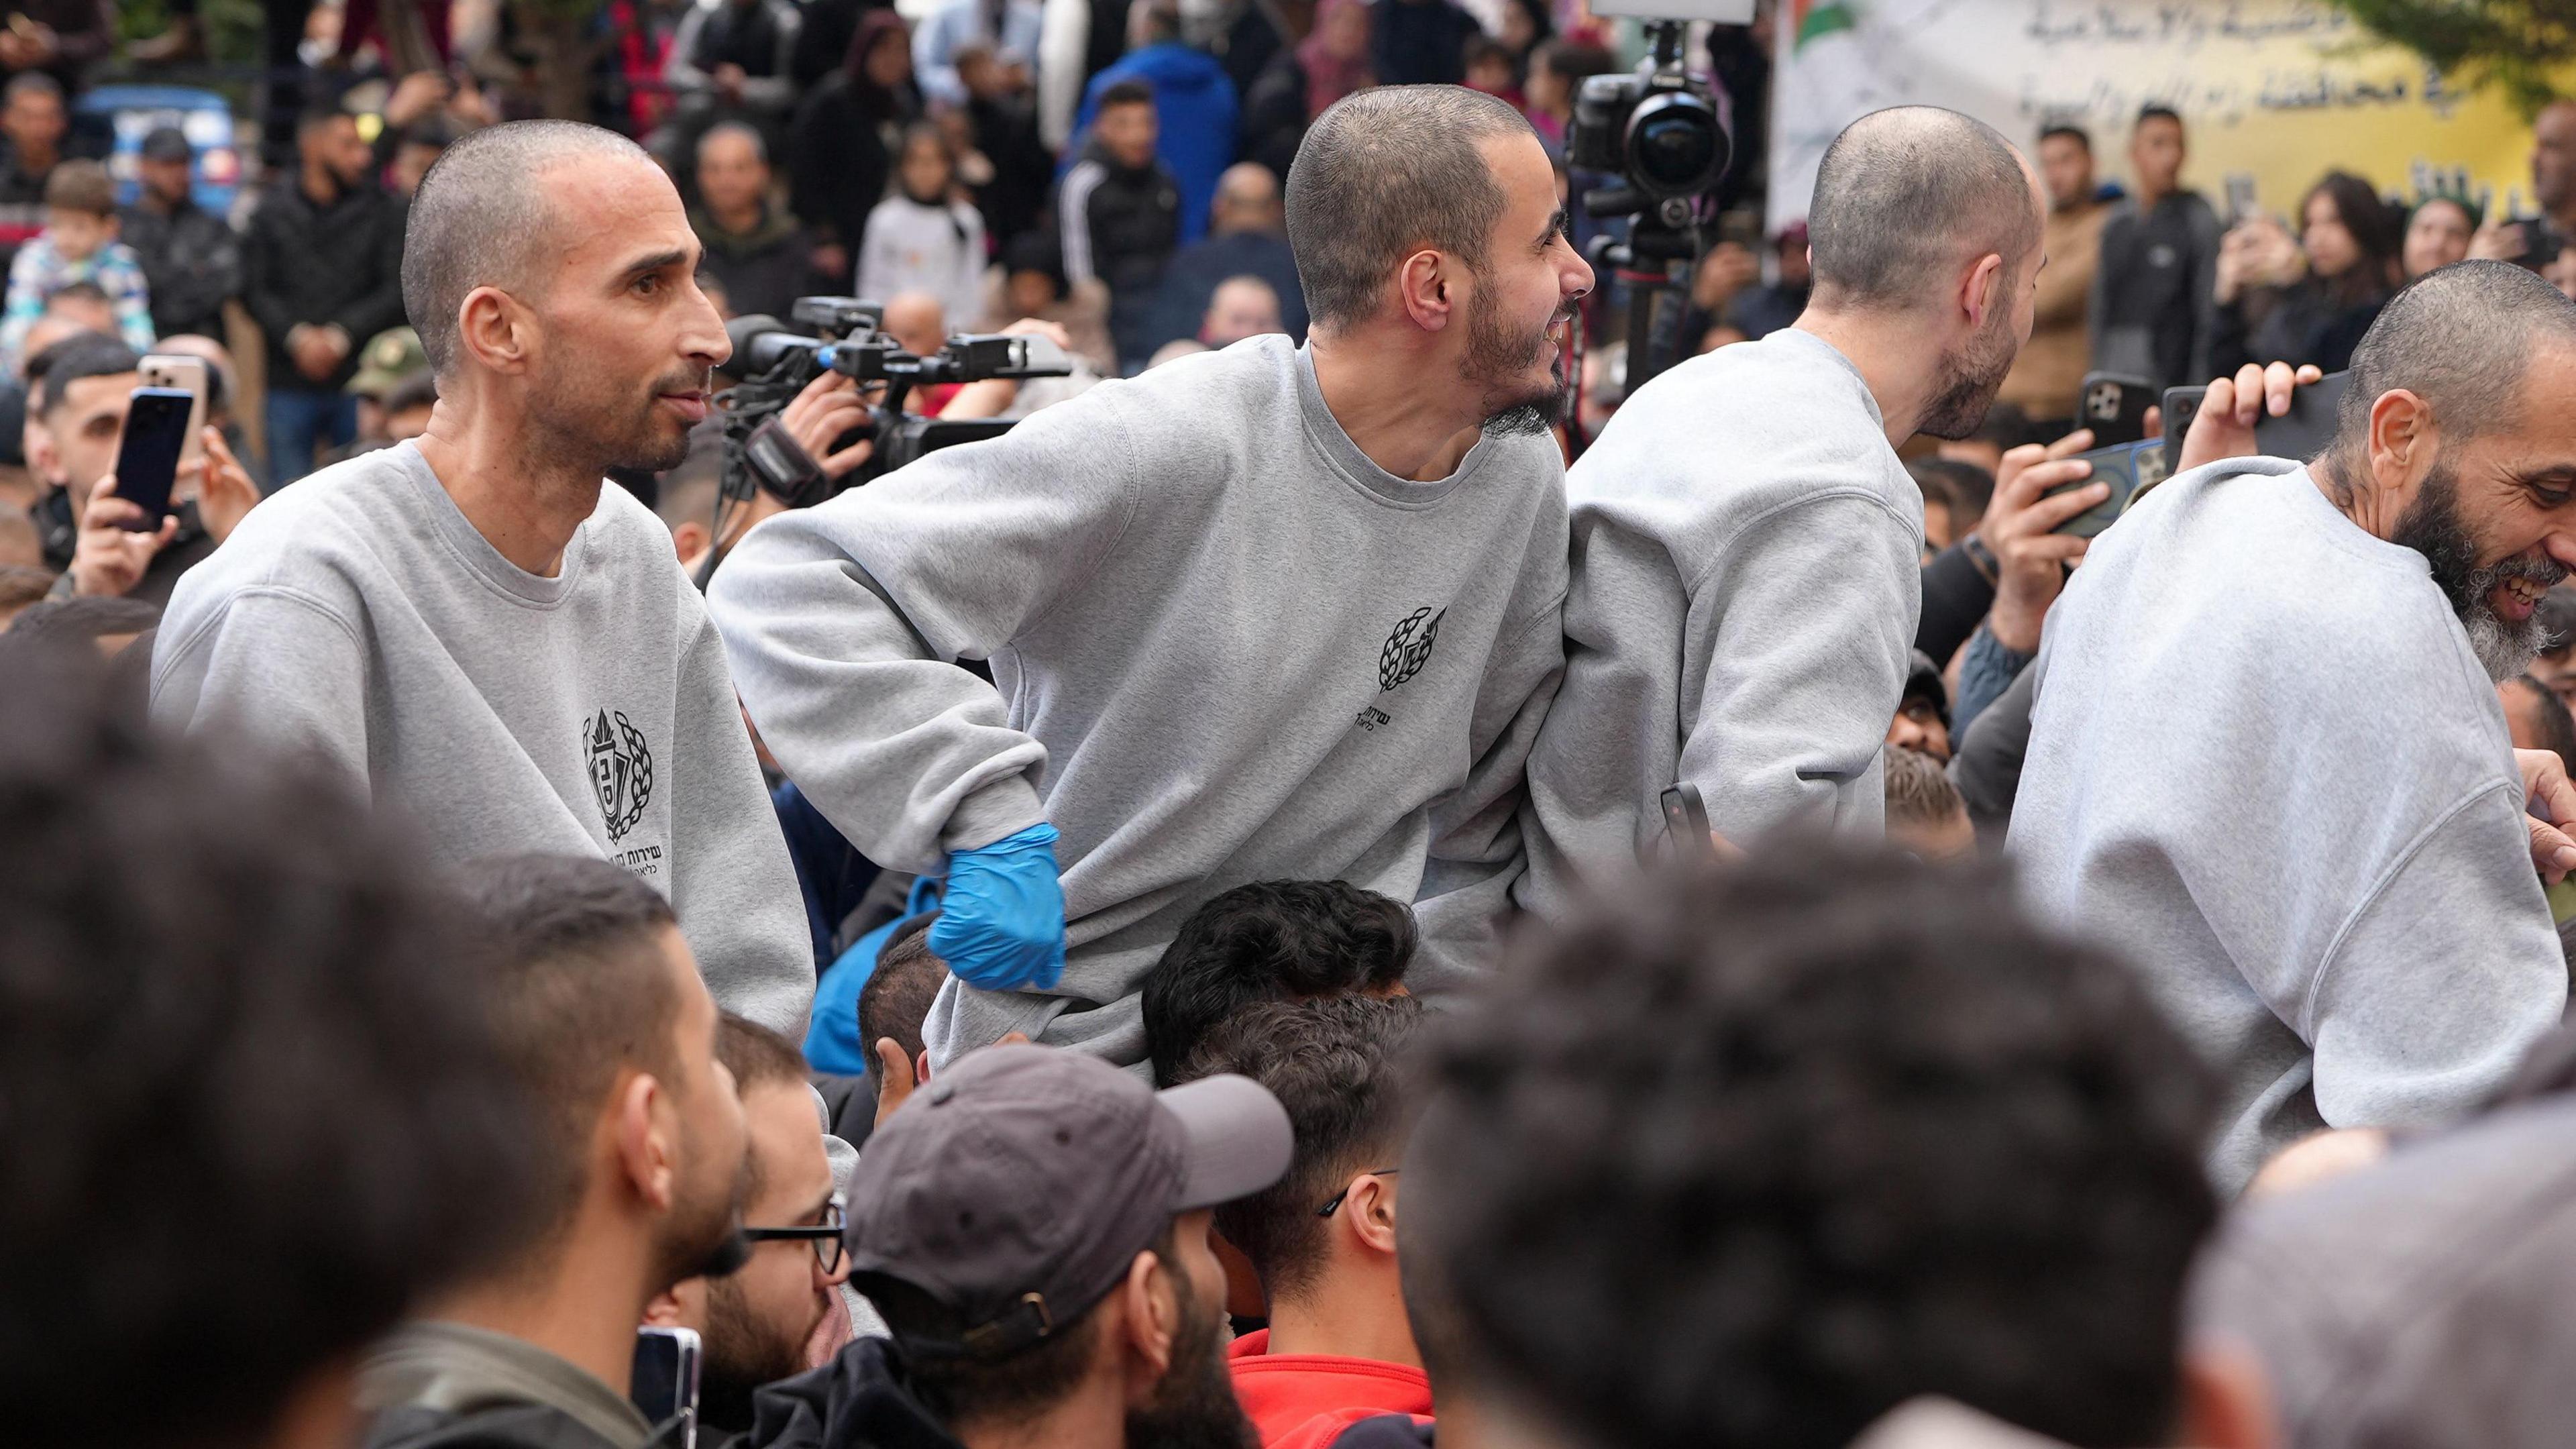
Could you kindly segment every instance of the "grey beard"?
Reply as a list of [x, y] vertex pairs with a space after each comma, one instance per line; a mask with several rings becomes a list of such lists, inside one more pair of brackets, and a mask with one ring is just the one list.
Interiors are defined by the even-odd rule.
[[2497, 614], [2486, 600], [2489, 592], [2509, 578], [2526, 577], [2547, 585], [2564, 572], [2523, 560], [2511, 559], [2476, 571], [2469, 577], [2470, 603], [2461, 615], [2472, 649], [2494, 683], [2500, 684], [2526, 672], [2548, 639], [2538, 611], [2518, 623], [2510, 623]]
[[2537, 612], [2519, 623], [2508, 623], [2488, 604], [2489, 593], [2509, 579], [2526, 579], [2547, 588], [2566, 576], [2566, 570], [2550, 560], [2513, 557], [2485, 566], [2476, 565], [2477, 546], [2459, 515], [2456, 472], [2437, 463], [2422, 481], [2417, 498], [2399, 519], [2391, 541], [2425, 556], [2435, 583], [2442, 589], [2464, 626], [2474, 654], [2496, 684], [2524, 673], [2545, 643], [2545, 629]]

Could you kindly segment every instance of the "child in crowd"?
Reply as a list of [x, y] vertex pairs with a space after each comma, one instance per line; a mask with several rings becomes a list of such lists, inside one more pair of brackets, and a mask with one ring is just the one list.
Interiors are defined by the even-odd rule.
[[949, 140], [935, 124], [921, 123], [907, 130], [898, 167], [898, 191], [869, 212], [856, 280], [858, 295], [883, 301], [909, 291], [937, 298], [946, 317], [969, 318], [980, 315], [986, 250], [983, 221], [973, 206], [954, 198], [956, 162]]
[[0, 316], [0, 366], [13, 376], [23, 368], [25, 338], [55, 292], [82, 283], [94, 285], [107, 296], [121, 341], [141, 351], [155, 342], [145, 278], [135, 252], [120, 242], [114, 184], [103, 164], [79, 159], [58, 165], [43, 188], [48, 223], [38, 237], [19, 250], [9, 270], [4, 316]]

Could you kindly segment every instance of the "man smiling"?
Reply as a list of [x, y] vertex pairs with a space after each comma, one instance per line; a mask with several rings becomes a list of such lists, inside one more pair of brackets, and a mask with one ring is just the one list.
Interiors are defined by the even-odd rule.
[[190, 728], [222, 718], [335, 769], [407, 818], [426, 866], [526, 851], [603, 856], [665, 894], [720, 1005], [798, 1036], [812, 991], [811, 949], [796, 885], [714, 631], [655, 514], [602, 478], [608, 468], [672, 468], [708, 407], [709, 372], [730, 353], [718, 314], [691, 280], [700, 254], [675, 190], [639, 147], [603, 129], [530, 121], [492, 128], [457, 143], [427, 174], [411, 210], [403, 270], [404, 300], [441, 387], [424, 436], [328, 469], [259, 506], [171, 601], [153, 659], [155, 717]]
[[[2237, 1188], [2278, 1148], [2314, 1129], [2432, 1124], [2486, 1098], [2566, 1005], [2568, 972], [2534, 868], [2556, 879], [2576, 864], [2576, 844], [2542, 821], [2576, 822], [2576, 794], [2554, 754], [2512, 751], [2493, 683], [2520, 673], [2543, 642], [2536, 601], [2576, 560], [2576, 306], [2536, 276], [2504, 263], [2468, 262], [2433, 272], [2390, 303], [2358, 346], [2334, 444], [2314, 462], [2242, 457], [2168, 481], [2102, 535], [2051, 614], [2010, 843], [2035, 904], [2127, 948], [2168, 1013], [2225, 1073], [2227, 1096], [2211, 1166], [2224, 1187]], [[2244, 380], [2213, 385], [2202, 416], [2235, 408]]]

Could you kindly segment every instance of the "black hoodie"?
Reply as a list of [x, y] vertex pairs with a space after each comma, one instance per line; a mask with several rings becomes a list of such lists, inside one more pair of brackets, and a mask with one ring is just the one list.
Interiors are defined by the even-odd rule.
[[828, 1365], [763, 1388], [754, 1396], [755, 1422], [751, 1433], [736, 1442], [735, 1449], [946, 1449], [961, 1447], [914, 1392], [899, 1350], [886, 1338], [863, 1338], [846, 1345]]

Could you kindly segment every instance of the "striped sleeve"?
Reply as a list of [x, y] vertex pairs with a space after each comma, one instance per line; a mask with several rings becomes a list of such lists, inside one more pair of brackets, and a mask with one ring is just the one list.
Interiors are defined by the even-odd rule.
[[1060, 228], [1067, 287], [1077, 286], [1097, 276], [1087, 206], [1092, 195], [1106, 176], [1106, 168], [1096, 160], [1083, 159], [1067, 172], [1060, 189]]

